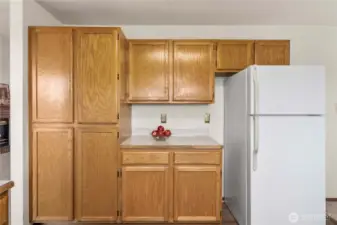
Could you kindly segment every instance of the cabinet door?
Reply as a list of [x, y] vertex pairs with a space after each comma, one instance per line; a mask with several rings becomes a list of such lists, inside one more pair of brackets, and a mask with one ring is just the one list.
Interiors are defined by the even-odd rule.
[[149, 221], [164, 222], [168, 221], [168, 189], [169, 185], [168, 180], [168, 167], [164, 166], [124, 166], [122, 172], [122, 220], [126, 222], [144, 222]]
[[32, 153], [32, 220], [36, 222], [41, 221], [54, 221], [73, 220], [73, 132], [72, 128], [33, 128]]
[[173, 101], [180, 101], [203, 102], [213, 102], [214, 86], [214, 69], [215, 69], [213, 57], [213, 43], [209, 41], [175, 41], [174, 44], [174, 92]]
[[72, 51], [72, 28], [38, 28], [30, 30], [30, 78], [29, 82], [31, 82], [30, 89], [32, 105], [32, 122], [62, 122], [67, 123], [73, 121], [73, 97], [72, 64], [73, 60]]
[[221, 202], [220, 177], [220, 166], [175, 166], [174, 177], [174, 221], [220, 221]]
[[117, 123], [118, 104], [118, 92], [117, 49], [117, 31], [113, 29], [91, 29], [79, 28], [76, 32], [76, 43], [75, 47], [76, 61], [76, 69], [75, 73], [76, 79], [76, 97], [77, 101], [76, 108], [77, 121], [80, 123]]
[[234, 40], [227, 41], [222, 41], [218, 42], [217, 51], [217, 63], [216, 65], [218, 70], [226, 71], [231, 72], [239, 71], [254, 63], [254, 54], [253, 56], [254, 50], [254, 41]]
[[102, 222], [117, 221], [117, 151], [118, 147], [117, 132], [116, 128], [109, 126], [92, 126], [88, 127], [78, 128], [76, 131], [76, 217], [78, 221], [100, 221]]
[[129, 87], [129, 101], [169, 101], [169, 58], [168, 41], [129, 41], [130, 66]]
[[260, 65], [289, 65], [290, 63], [290, 41], [281, 41], [277, 40], [271, 41], [266, 40], [264, 41], [255, 41], [255, 64]]
[[1, 194], [0, 195], [0, 225], [8, 225], [8, 220], [9, 222], [8, 217], [8, 193], [7, 191]]

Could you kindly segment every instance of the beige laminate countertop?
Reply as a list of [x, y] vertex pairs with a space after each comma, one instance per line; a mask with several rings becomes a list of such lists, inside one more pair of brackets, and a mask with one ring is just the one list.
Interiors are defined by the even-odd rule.
[[204, 149], [220, 149], [223, 147], [209, 136], [172, 136], [164, 141], [156, 141], [152, 136], [148, 135], [142, 136], [132, 136], [121, 143], [121, 148], [181, 148]]
[[0, 194], [3, 194], [1, 193], [5, 192], [14, 186], [14, 182], [13, 181], [5, 180], [0, 180]]

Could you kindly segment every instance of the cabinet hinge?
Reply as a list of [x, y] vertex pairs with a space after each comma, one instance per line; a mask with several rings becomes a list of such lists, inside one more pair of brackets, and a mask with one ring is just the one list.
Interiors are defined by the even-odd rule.
[[117, 34], [117, 40], [119, 40], [119, 36], [121, 35]]
[[117, 177], [122, 177], [122, 170], [119, 168], [117, 171]]
[[117, 210], [117, 215], [118, 217], [122, 217], [122, 211], [121, 210]]
[[119, 112], [117, 115], [117, 119], [121, 118], [119, 116]]
[[222, 217], [222, 211], [220, 211], [220, 217]]
[[119, 74], [117, 74], [117, 80], [121, 79], [119, 78]]
[[120, 134], [119, 136], [119, 132], [117, 132], [117, 138], [119, 138]]

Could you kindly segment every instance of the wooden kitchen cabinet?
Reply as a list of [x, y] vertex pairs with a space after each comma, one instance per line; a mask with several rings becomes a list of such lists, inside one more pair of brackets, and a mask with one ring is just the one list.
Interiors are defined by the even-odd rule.
[[224, 40], [217, 43], [217, 52], [216, 69], [223, 72], [236, 72], [242, 70], [250, 65], [254, 64], [254, 40]]
[[139, 40], [135, 41], [129, 41], [129, 61], [130, 65], [129, 84], [129, 102], [146, 101], [169, 101], [169, 78], [170, 74], [169, 55], [169, 41], [161, 40], [154, 40], [146, 41]]
[[76, 119], [78, 123], [88, 124], [89, 123], [108, 123], [113, 124], [118, 122], [118, 81], [119, 77], [118, 70], [118, 61], [117, 46], [118, 32], [116, 29], [96, 28], [80, 28], [75, 30], [75, 65], [76, 83], [75, 87], [76, 97]]
[[168, 202], [169, 176], [169, 171], [168, 166], [161, 166], [146, 165], [142, 166], [123, 166], [122, 171], [122, 221], [129, 222], [168, 222], [168, 212], [169, 206]]
[[121, 178], [121, 196], [122, 207], [121, 211], [122, 217], [122, 221], [129, 222], [149, 222], [153, 221], [158, 222], [167, 222], [169, 213], [169, 189], [170, 185], [169, 178], [169, 153], [164, 151], [151, 151], [145, 150], [140, 152], [134, 151], [123, 151], [121, 159], [122, 163], [122, 168], [120, 176]]
[[54, 122], [71, 123], [73, 120], [73, 69], [72, 59], [73, 55], [72, 36], [72, 28], [37, 28], [30, 30], [30, 58], [29, 58], [31, 70], [30, 86], [31, 90], [32, 122]]
[[75, 143], [76, 149], [75, 159], [76, 167], [75, 177], [76, 191], [76, 219], [79, 221], [93, 221], [98, 222], [117, 221], [117, 166], [118, 138], [118, 131], [114, 126], [104, 125], [99, 126], [95, 125], [76, 127]]
[[117, 221], [118, 202], [117, 187], [117, 176], [119, 143], [131, 134], [131, 108], [127, 101], [127, 81], [129, 64], [128, 53], [128, 41], [119, 28], [88, 27], [29, 27], [29, 101], [30, 117], [29, 121], [30, 157], [30, 209], [30, 223], [47, 223], [57, 221], [75, 221], [112, 222]]
[[172, 149], [168, 149], [164, 151], [161, 149], [140, 148], [142, 149], [122, 149], [121, 156], [121, 163], [122, 167], [121, 178], [122, 185], [121, 212], [121, 221], [126, 222], [215, 222], [221, 222], [221, 213], [222, 209], [221, 204], [221, 150], [200, 150], [196, 151], [188, 148], [182, 148], [178, 150]]
[[189, 166], [175, 166], [174, 171], [174, 221], [180, 222], [215, 221], [220, 221], [221, 201], [221, 186], [220, 182], [221, 178], [219, 166], [187, 165]]
[[9, 214], [8, 206], [9, 208], [8, 199], [8, 191], [5, 192], [0, 194], [0, 225], [8, 225], [9, 223], [9, 218], [8, 212]]
[[33, 130], [31, 164], [32, 162], [32, 188], [33, 192], [32, 205], [32, 220], [36, 222], [52, 220], [57, 221], [67, 221], [73, 219], [73, 129], [69, 127], [35, 127]]
[[290, 41], [288, 40], [257, 40], [259, 41], [255, 41], [255, 64], [260, 65], [289, 65], [290, 63]]
[[173, 101], [180, 101], [206, 103], [211, 103], [214, 99], [214, 68], [215, 70], [213, 54], [214, 43], [211, 41], [174, 41], [173, 44], [174, 59], [173, 80]]

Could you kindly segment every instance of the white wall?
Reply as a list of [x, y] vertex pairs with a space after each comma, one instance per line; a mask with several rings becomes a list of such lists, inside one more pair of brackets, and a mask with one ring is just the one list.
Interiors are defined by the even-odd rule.
[[[326, 163], [327, 197], [337, 197], [337, 176], [334, 174], [337, 169], [337, 138], [334, 137], [337, 132], [337, 117], [336, 113], [337, 107], [337, 65], [335, 61], [337, 57], [337, 27], [283, 26], [122, 26], [124, 32], [128, 38], [143, 39], [191, 38], [230, 39], [291, 39], [291, 64], [303, 65], [310, 64], [316, 64], [325, 65], [327, 74], [326, 83], [327, 90], [326, 91], [326, 130], [327, 135], [326, 146]], [[194, 112], [186, 116], [196, 117], [196, 124], [209, 129], [211, 136], [219, 142], [223, 144], [223, 97], [223, 88], [219, 79], [216, 83], [216, 99], [215, 104], [207, 107], [203, 106], [188, 106], [186, 111], [192, 111]], [[149, 113], [146, 117], [154, 116], [154, 120], [147, 120], [148, 124], [152, 127], [159, 122], [159, 116], [162, 108], [170, 114], [174, 113], [176, 107], [179, 112], [185, 112], [181, 106], [174, 106], [161, 108], [157, 106], [133, 106], [133, 125], [141, 126], [139, 122], [140, 116], [136, 113], [144, 110]], [[207, 111], [211, 113], [211, 124], [208, 125], [200, 124], [200, 115]], [[177, 122], [171, 121], [170, 125], [180, 124], [181, 119], [177, 118]], [[175, 117], [170, 115], [168, 121], [172, 120]]]
[[[8, 38], [4, 36], [0, 36], [0, 83], [3, 83], [8, 84], [9, 82], [9, 42]], [[1, 154], [0, 152], [0, 180], [9, 179], [10, 175], [10, 153], [5, 153]]]
[[27, 81], [28, 73], [28, 31], [27, 27], [31, 25], [43, 25], [54, 26], [62, 24], [33, 0], [16, 0], [10, 2], [10, 77], [11, 99], [11, 129], [10, 133], [12, 138], [11, 141], [11, 179], [15, 182], [15, 186], [12, 190], [11, 201], [11, 224], [18, 225], [28, 224], [28, 152], [28, 85]]
[[[167, 123], [162, 125], [166, 128], [171, 130], [174, 135], [181, 135], [185, 136], [192, 135], [211, 135], [215, 140], [221, 144], [223, 144], [223, 135], [222, 137], [224, 119], [222, 115], [224, 111], [223, 104], [223, 86], [225, 78], [217, 77], [215, 80], [215, 104], [185, 105], [132, 105], [132, 135], [141, 135], [148, 134], [160, 124], [160, 117], [161, 113], [167, 113]], [[205, 113], [211, 113], [211, 120], [209, 124], [204, 122], [204, 117]]]
[[9, 40], [7, 37], [3, 36], [0, 35], [0, 83], [4, 83], [8, 84], [9, 82]]

